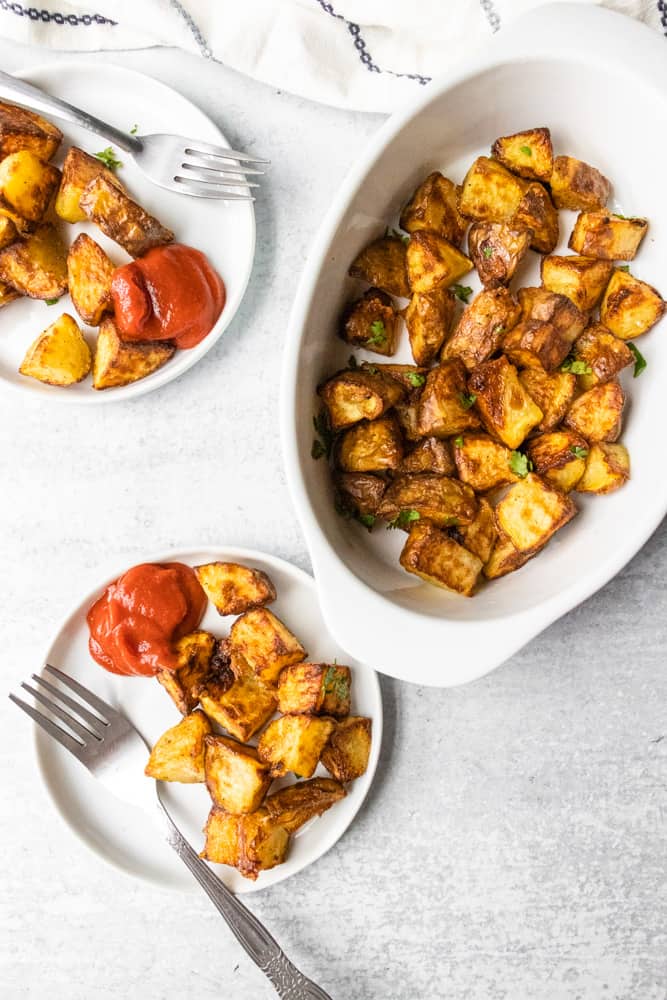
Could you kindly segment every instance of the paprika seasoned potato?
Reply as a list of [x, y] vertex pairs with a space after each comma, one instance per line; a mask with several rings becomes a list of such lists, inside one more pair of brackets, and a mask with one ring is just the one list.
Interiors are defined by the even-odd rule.
[[483, 571], [485, 577], [490, 580], [497, 579], [520, 568], [527, 562], [540, 552], [543, 546], [539, 545], [532, 549], [521, 551], [515, 547], [511, 540], [500, 531], [490, 556], [484, 566]]
[[0, 279], [13, 287], [21, 294], [33, 298], [47, 300], [58, 300], [67, 290], [67, 268], [65, 248], [55, 227], [50, 223], [41, 223], [34, 232], [22, 240], [17, 241], [0, 251]]
[[522, 552], [527, 552], [545, 544], [554, 533], [570, 521], [577, 514], [577, 509], [571, 499], [561, 491], [552, 487], [534, 473], [530, 473], [525, 477], [510, 487], [506, 495], [498, 504], [495, 510], [496, 521], [500, 532], [508, 537], [514, 546]]
[[604, 442], [596, 442], [591, 447], [588, 453], [585, 470], [576, 487], [577, 492], [599, 494], [605, 494], [614, 491], [624, 485], [630, 477], [630, 458], [627, 450], [623, 444]]
[[4, 282], [0, 281], [0, 307], [8, 304], [21, 296], [21, 294], [14, 288]]
[[22, 150], [29, 150], [42, 161], [49, 161], [59, 147], [63, 137], [61, 131], [53, 124], [35, 112], [6, 102], [0, 102], [0, 159]]
[[541, 431], [549, 430], [557, 426], [563, 419], [574, 397], [577, 385], [577, 379], [576, 375], [559, 371], [546, 372], [540, 367], [533, 367], [522, 370], [519, 374], [519, 380], [529, 395], [542, 412], [542, 418], [535, 429]]
[[382, 355], [390, 356], [395, 353], [398, 324], [398, 315], [390, 296], [379, 288], [371, 288], [345, 311], [340, 329], [341, 338], [351, 344]]
[[627, 218], [602, 211], [587, 211], [580, 214], [577, 219], [568, 244], [577, 254], [600, 259], [630, 261], [634, 259], [640, 244], [648, 229], [648, 220], [641, 218]]
[[30, 346], [19, 368], [20, 374], [34, 378], [41, 382], [56, 386], [68, 386], [82, 381], [90, 371], [92, 362], [91, 352], [75, 320], [68, 314], [63, 314], [60, 318], [50, 325]]
[[551, 253], [557, 245], [559, 237], [559, 223], [557, 211], [551, 200], [549, 194], [541, 184], [534, 182], [529, 184], [511, 220], [511, 226], [515, 229], [528, 229], [531, 233], [530, 247], [542, 253]]
[[468, 381], [469, 392], [475, 395], [476, 405], [483, 424], [490, 434], [497, 437], [511, 449], [517, 449], [531, 430], [539, 424], [543, 416], [542, 410], [536, 405], [519, 380], [517, 370], [503, 355], [499, 358], [481, 363], [473, 370]]
[[550, 129], [543, 127], [523, 131], [499, 138], [492, 145], [492, 155], [512, 172], [524, 178], [547, 182], [551, 180], [553, 168], [553, 150]]
[[468, 393], [465, 366], [459, 357], [443, 361], [438, 367], [430, 371], [420, 397], [418, 407], [418, 427], [420, 435], [444, 438], [481, 427], [479, 418], [474, 409], [474, 398]]
[[319, 387], [318, 392], [326, 408], [329, 422], [333, 431], [341, 430], [365, 419], [374, 420], [382, 415], [399, 401], [404, 394], [404, 390], [398, 381], [383, 374], [379, 370], [356, 369], [341, 371]]
[[529, 248], [532, 238], [532, 230], [524, 228], [516, 228], [504, 222], [475, 222], [470, 228], [468, 235], [468, 252], [484, 288], [491, 289], [508, 285]]
[[481, 291], [462, 314], [453, 334], [443, 348], [442, 358], [460, 358], [469, 371], [496, 352], [507, 332], [513, 328], [519, 319], [521, 310], [511, 293], [504, 287]]
[[259, 757], [270, 769], [273, 776], [280, 776], [290, 771], [301, 777], [312, 777], [320, 759], [323, 750], [335, 726], [335, 720], [318, 716], [302, 714], [288, 714], [275, 719], [269, 724], [260, 737], [257, 750]]
[[516, 481], [517, 477], [512, 468], [512, 451], [507, 447], [486, 434], [465, 434], [454, 439], [454, 458], [459, 479], [477, 492], [484, 492]]
[[587, 390], [598, 384], [609, 381], [617, 375], [624, 368], [634, 363], [634, 355], [625, 342], [617, 337], [602, 323], [592, 323], [576, 340], [573, 349], [573, 358], [583, 364], [584, 369], [578, 376], [581, 388]]
[[611, 276], [613, 268], [613, 262], [575, 255], [552, 255], [543, 258], [541, 264], [542, 285], [549, 291], [567, 296], [581, 312], [586, 313], [598, 305]]
[[424, 231], [418, 231], [412, 235], [407, 245], [406, 262], [410, 290], [414, 293], [429, 293], [441, 285], [449, 286], [456, 282], [473, 268], [469, 258], [445, 238], [435, 233]]
[[277, 701], [275, 688], [259, 679], [241, 655], [230, 653], [229, 642], [225, 640], [217, 643], [216, 651], [207, 671], [194, 688], [194, 692], [205, 713], [239, 741], [244, 742], [252, 738], [274, 713]]
[[398, 468], [403, 457], [403, 440], [398, 423], [392, 414], [373, 421], [359, 423], [342, 433], [337, 443], [335, 458], [337, 466], [343, 471], [352, 473], [377, 472]]
[[588, 451], [588, 443], [582, 436], [572, 431], [563, 430], [550, 432], [531, 438], [526, 444], [525, 451], [535, 471], [548, 483], [566, 493], [574, 489], [584, 473]]
[[428, 175], [415, 191], [410, 200], [404, 207], [401, 213], [399, 225], [410, 234], [424, 230], [439, 234], [456, 246], [460, 246], [467, 224], [458, 211], [458, 190], [455, 184], [436, 170]]
[[363, 775], [367, 769], [371, 746], [372, 719], [356, 716], [349, 716], [336, 724], [322, 753], [321, 758], [323, 765], [337, 782], [346, 783], [355, 780]]
[[413, 357], [417, 365], [428, 366], [434, 361], [442, 345], [449, 335], [454, 320], [456, 301], [454, 294], [446, 286], [441, 285], [428, 292], [414, 294], [405, 312], [405, 321]]
[[0, 250], [14, 242], [19, 238], [19, 234], [15, 224], [12, 219], [7, 216], [0, 215]]
[[119, 337], [113, 317], [105, 315], [100, 324], [93, 367], [93, 388], [99, 390], [126, 385], [146, 377], [164, 365], [175, 353], [175, 345], [169, 341], [128, 342], [122, 341]]
[[210, 722], [204, 713], [198, 709], [183, 717], [180, 722], [166, 731], [153, 746], [144, 774], [157, 780], [185, 783], [200, 783], [205, 781], [204, 757], [205, 753], [205, 739], [211, 732]]
[[294, 714], [313, 714], [329, 716], [337, 718], [347, 716], [350, 711], [351, 672], [349, 667], [336, 664], [302, 662], [286, 667], [279, 677], [277, 693], [279, 710], [283, 715]]
[[283, 668], [306, 659], [306, 651], [298, 640], [280, 620], [268, 608], [259, 608], [245, 613], [238, 618], [231, 627], [229, 638], [231, 656], [241, 656], [259, 679], [268, 684], [275, 684]]
[[486, 157], [479, 157], [469, 169], [464, 179], [459, 199], [459, 210], [462, 215], [475, 220], [495, 222], [509, 222], [518, 210], [528, 184], [508, 171], [499, 161]]
[[469, 551], [475, 555], [484, 563], [488, 561], [498, 536], [498, 532], [495, 520], [494, 509], [486, 499], [480, 497], [478, 503], [478, 510], [474, 519], [470, 524], [458, 526], [451, 534]]
[[437, 526], [446, 527], [471, 523], [477, 514], [478, 504], [473, 491], [469, 486], [449, 477], [424, 474], [407, 474], [393, 481], [388, 487], [378, 510], [378, 515], [389, 521], [396, 527], [409, 529], [414, 522], [422, 519], [430, 521]]
[[656, 289], [627, 272], [617, 269], [613, 274], [606, 289], [600, 310], [601, 322], [614, 334], [623, 340], [632, 339], [649, 331], [664, 315], [667, 305]]
[[565, 360], [574, 342], [586, 325], [586, 318], [568, 297], [539, 288], [520, 289], [519, 298], [522, 308], [521, 321], [502, 336], [502, 347], [510, 361], [524, 367], [540, 367], [546, 371], [553, 371]]
[[170, 243], [174, 238], [174, 234], [135, 202], [121, 189], [104, 174], [99, 174], [87, 184], [79, 200], [79, 204], [87, 219], [96, 224], [104, 234], [124, 248], [133, 257], [141, 256], [154, 247]]
[[391, 295], [408, 298], [410, 294], [406, 265], [406, 246], [401, 237], [388, 235], [373, 241], [357, 255], [349, 270], [350, 276], [361, 279]]
[[157, 680], [165, 689], [183, 715], [192, 712], [199, 702], [199, 685], [208, 674], [216, 643], [215, 636], [204, 630], [196, 630], [176, 640], [174, 647], [178, 657], [179, 665], [176, 670], [160, 670], [156, 675]]
[[[418, 521], [412, 526], [407, 540], [400, 556], [400, 564], [408, 572], [417, 576], [427, 582], [448, 590], [454, 591], [464, 596], [471, 596], [482, 568], [482, 561], [475, 555], [428, 521]], [[332, 752], [329, 759], [333, 767], [337, 763]], [[336, 776], [336, 771], [330, 772]]]
[[398, 474], [413, 473], [431, 473], [448, 476], [455, 472], [455, 466], [448, 443], [435, 437], [426, 437], [415, 446], [410, 453], [405, 456], [398, 470]]
[[237, 615], [273, 602], [276, 598], [276, 590], [269, 577], [260, 570], [235, 563], [218, 561], [194, 567], [195, 574], [206, 595], [221, 616]]
[[268, 766], [260, 759], [255, 749], [223, 736], [209, 735], [204, 737], [205, 750], [204, 757], [205, 779], [208, 791], [214, 804], [230, 813], [252, 813], [260, 806], [271, 783]]
[[71, 245], [67, 259], [67, 271], [69, 292], [76, 310], [84, 322], [92, 326], [98, 326], [104, 313], [112, 310], [111, 284], [115, 266], [100, 246], [85, 233], [81, 233]]
[[330, 778], [317, 777], [290, 785], [266, 797], [263, 807], [273, 820], [290, 833], [294, 833], [313, 817], [320, 815], [347, 795], [341, 782]]
[[0, 191], [4, 200], [21, 216], [30, 222], [40, 222], [43, 217], [60, 180], [60, 171], [51, 164], [44, 162], [28, 148], [12, 153], [0, 161]]
[[335, 473], [334, 480], [338, 503], [345, 509], [363, 518], [374, 518], [386, 487], [385, 481], [379, 476], [368, 473]]
[[103, 164], [101, 160], [86, 153], [78, 147], [70, 147], [63, 163], [60, 183], [55, 202], [55, 212], [60, 218], [69, 223], [85, 222], [87, 217], [80, 205], [80, 199], [89, 183], [98, 177], [104, 177], [107, 182], [124, 192], [124, 186], [115, 174]]
[[282, 863], [286, 859], [289, 846], [289, 834], [286, 828], [278, 823], [265, 808], [261, 808], [251, 814], [237, 815], [213, 805], [204, 828], [205, 846], [200, 856], [210, 862], [233, 866], [246, 878], [256, 880], [261, 871], [266, 871]]
[[566, 426], [580, 434], [590, 442], [606, 441], [604, 442], [616, 441], [620, 433], [622, 414], [625, 402], [625, 394], [616, 378], [605, 383], [597, 385], [585, 392], [573, 402], [563, 421]]
[[554, 161], [552, 174], [549, 180], [553, 199], [557, 208], [579, 211], [596, 211], [604, 209], [611, 192], [611, 182], [595, 168], [575, 158], [567, 156], [557, 156]]

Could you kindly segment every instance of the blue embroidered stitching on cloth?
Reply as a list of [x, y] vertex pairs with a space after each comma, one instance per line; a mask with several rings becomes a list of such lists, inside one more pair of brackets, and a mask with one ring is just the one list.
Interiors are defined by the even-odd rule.
[[660, 16], [661, 25], [665, 30], [665, 35], [667, 35], [667, 4], [666, 0], [658, 0], [657, 5], [657, 9]]
[[192, 17], [183, 7], [179, 0], [171, 0], [172, 5], [182, 17], [186, 23], [200, 49], [202, 55], [206, 58], [213, 59], [212, 53], [201, 30]]
[[495, 7], [493, 0], [480, 0], [480, 4], [486, 16], [492, 30], [495, 34], [500, 29], [501, 25], [501, 19]]
[[116, 22], [96, 13], [92, 14], [76, 15], [72, 14], [66, 15], [32, 7], [25, 7], [19, 3], [6, 0], [0, 0], [0, 9], [22, 17], [27, 16], [31, 20], [36, 21], [40, 20], [45, 23], [54, 23], [61, 26], [91, 26], [92, 24], [116, 26]]

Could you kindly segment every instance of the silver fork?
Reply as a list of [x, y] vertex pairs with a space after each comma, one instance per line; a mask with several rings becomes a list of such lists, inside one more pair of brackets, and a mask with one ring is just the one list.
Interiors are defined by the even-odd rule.
[[80, 109], [48, 94], [33, 85], [0, 71], [0, 97], [15, 101], [31, 109], [49, 114], [96, 133], [131, 156], [145, 175], [158, 186], [197, 197], [218, 199], [228, 201], [255, 201], [250, 190], [260, 185], [245, 180], [246, 175], [262, 175], [263, 171], [239, 164], [268, 164], [268, 160], [258, 158], [220, 146], [180, 136], [159, 134], [129, 135]]
[[40, 687], [34, 688], [24, 682], [20, 685], [68, 727], [69, 732], [38, 710], [13, 694], [8, 696], [55, 740], [68, 750], [117, 797], [149, 812], [157, 820], [166, 839], [200, 884], [247, 953], [270, 980], [279, 996], [285, 1000], [331, 1000], [328, 994], [305, 976], [292, 964], [266, 928], [226, 887], [200, 858], [178, 829], [160, 796], [160, 782], [155, 783], [158, 808], [151, 810], [144, 773], [147, 746], [129, 720], [84, 686], [54, 666], [46, 664], [45, 669], [79, 697], [73, 698], [39, 675], [33, 673], [32, 678]]

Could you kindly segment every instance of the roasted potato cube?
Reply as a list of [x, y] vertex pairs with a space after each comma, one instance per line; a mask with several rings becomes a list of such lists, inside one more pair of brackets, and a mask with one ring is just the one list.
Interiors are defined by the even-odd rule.
[[641, 218], [626, 218], [603, 211], [580, 212], [569, 240], [568, 246], [578, 254], [590, 257], [608, 260], [633, 260], [648, 228], [648, 220]]
[[585, 470], [576, 487], [577, 492], [604, 494], [614, 491], [624, 485], [630, 477], [630, 458], [627, 450], [624, 445], [604, 442], [597, 442], [592, 445], [588, 453]]
[[420, 231], [411, 235], [406, 252], [406, 264], [410, 288], [413, 293], [428, 293], [442, 285], [448, 286], [456, 282], [472, 269], [472, 261], [443, 237], [431, 232]]
[[600, 317], [602, 323], [614, 334], [623, 340], [632, 339], [645, 333], [653, 327], [664, 315], [667, 305], [657, 290], [652, 286], [621, 270], [615, 270], [608, 285], [601, 304]]
[[394, 412], [404, 437], [409, 442], [418, 442], [421, 438], [418, 421], [419, 397], [420, 393], [413, 393], [408, 399], [395, 405]]
[[206, 784], [213, 803], [228, 812], [238, 814], [254, 812], [261, 804], [271, 783], [268, 765], [262, 761], [253, 747], [246, 746], [232, 739], [216, 735], [209, 735], [204, 738], [205, 746], [204, 763]]
[[478, 294], [464, 311], [452, 336], [443, 348], [441, 358], [460, 358], [469, 371], [495, 353], [507, 332], [517, 323], [521, 310], [510, 292], [504, 286], [490, 290], [484, 290]]
[[364, 774], [367, 769], [371, 747], [372, 719], [364, 717], [350, 716], [337, 723], [322, 753], [322, 763], [337, 781], [345, 783], [355, 780]]
[[204, 831], [206, 839], [204, 849], [200, 856], [213, 863], [226, 864], [236, 868], [247, 878], [256, 880], [260, 872], [276, 867], [286, 859], [289, 845], [289, 834], [286, 828], [280, 824], [263, 808], [252, 814], [234, 815], [214, 805], [211, 810]]
[[517, 549], [506, 535], [500, 533], [491, 554], [482, 571], [488, 580], [495, 579], [503, 576], [520, 568], [540, 551], [542, 546], [523, 552]]
[[12, 287], [4, 282], [0, 281], [0, 307], [6, 305], [17, 298], [21, 297], [20, 293]]
[[468, 251], [485, 289], [492, 289], [508, 285], [515, 273], [518, 265], [528, 251], [532, 236], [531, 230], [514, 228], [503, 222], [474, 222], [468, 233]]
[[152, 248], [172, 242], [174, 238], [173, 232], [165, 227], [133, 200], [104, 174], [100, 174], [89, 182], [79, 200], [79, 204], [88, 219], [96, 224], [108, 237], [121, 246], [133, 257], [140, 257]]
[[243, 658], [238, 655], [231, 656], [229, 642], [225, 640], [218, 642], [208, 670], [193, 691], [208, 716], [227, 730], [232, 736], [243, 742], [247, 741], [265, 724], [275, 711], [277, 702], [275, 689], [259, 680]]
[[75, 240], [70, 248], [67, 259], [67, 270], [69, 291], [74, 305], [81, 318], [90, 325], [98, 327], [104, 313], [112, 310], [111, 283], [115, 268], [112, 262], [101, 247], [85, 233], [81, 233]]
[[511, 467], [511, 450], [485, 434], [467, 434], [456, 439], [454, 443], [454, 458], [459, 479], [477, 492], [482, 492], [517, 481], [517, 477]]
[[474, 369], [468, 381], [468, 390], [475, 395], [477, 408], [483, 423], [489, 433], [497, 437], [511, 449], [516, 449], [532, 429], [539, 424], [543, 416], [542, 410], [536, 405], [519, 380], [517, 369], [503, 356], [495, 360], [483, 362]]
[[409, 530], [415, 521], [422, 519], [431, 521], [436, 525], [443, 527], [470, 524], [477, 514], [478, 505], [474, 493], [470, 487], [454, 479], [442, 476], [419, 474], [408, 474], [397, 479], [388, 486], [378, 512], [379, 516], [391, 522], [397, 527]]
[[634, 355], [628, 346], [600, 323], [592, 323], [576, 340], [573, 350], [574, 360], [583, 362], [587, 370], [579, 376], [580, 385], [585, 391], [595, 385], [609, 381], [613, 378], [624, 368], [634, 363]]
[[535, 429], [542, 431], [551, 430], [560, 423], [573, 400], [577, 384], [577, 377], [572, 374], [558, 371], [549, 373], [545, 372], [540, 366], [523, 370], [519, 374], [519, 380], [528, 393], [543, 413], [542, 419]]
[[435, 171], [428, 175], [424, 181], [417, 187], [410, 200], [403, 208], [400, 218], [400, 227], [410, 234], [425, 230], [439, 234], [455, 245], [459, 247], [468, 224], [460, 215], [458, 209], [458, 193], [457, 186], [439, 172]]
[[553, 150], [550, 129], [543, 127], [523, 131], [497, 139], [492, 145], [492, 156], [514, 173], [523, 178], [549, 182], [553, 168]]
[[485, 564], [489, 559], [498, 535], [495, 519], [494, 511], [490, 503], [485, 498], [480, 498], [477, 515], [471, 524], [457, 528], [453, 533], [456, 539], [467, 549], [475, 555]]
[[386, 487], [385, 481], [379, 477], [371, 474], [359, 473], [335, 473], [334, 480], [337, 503], [343, 510], [348, 511], [358, 516], [362, 519], [370, 519], [369, 523], [371, 527]]
[[270, 767], [273, 776], [280, 776], [290, 771], [301, 777], [311, 777], [316, 769], [322, 752], [335, 726], [335, 720], [312, 715], [300, 714], [288, 714], [272, 721], [263, 732], [258, 743], [258, 755]]
[[425, 384], [427, 369], [413, 364], [383, 363], [376, 363], [362, 362], [360, 369], [363, 372], [367, 371], [374, 375], [378, 373], [389, 377], [400, 383], [407, 394], [411, 393]]
[[80, 200], [88, 184], [98, 176], [102, 176], [112, 185], [124, 192], [126, 190], [116, 175], [97, 158], [86, 153], [78, 147], [72, 147], [68, 150], [62, 169], [62, 176], [55, 202], [55, 212], [60, 218], [69, 223], [85, 222], [86, 214], [80, 206]]
[[282, 669], [287, 666], [305, 659], [306, 651], [298, 640], [272, 612], [265, 608], [259, 608], [245, 613], [235, 621], [231, 628], [229, 637], [231, 654], [241, 656], [259, 679], [268, 684], [275, 684]]
[[567, 296], [581, 312], [585, 313], [597, 306], [608, 283], [613, 269], [612, 262], [576, 255], [552, 255], [543, 258], [541, 264], [542, 285], [551, 292]]
[[261, 607], [276, 600], [276, 590], [269, 577], [262, 571], [235, 563], [219, 561], [194, 567], [195, 574], [208, 599], [212, 602], [221, 616], [238, 615], [250, 610]]
[[563, 421], [566, 426], [585, 437], [590, 443], [600, 441], [611, 442], [616, 441], [620, 433], [622, 414], [625, 401], [625, 395], [618, 381], [614, 379], [603, 384], [597, 385], [585, 392], [573, 402]]
[[480, 427], [479, 419], [472, 407], [475, 401], [467, 390], [465, 365], [458, 357], [444, 362], [429, 372], [418, 406], [418, 429], [421, 436], [429, 436], [444, 438]]
[[442, 285], [426, 293], [413, 295], [405, 312], [405, 319], [413, 358], [418, 365], [428, 366], [432, 363], [451, 329], [455, 311], [455, 296], [449, 289]]
[[20, 373], [47, 384], [58, 386], [68, 386], [82, 381], [90, 371], [92, 362], [91, 352], [75, 320], [68, 314], [63, 314], [60, 318], [50, 325], [30, 346], [19, 368]]
[[56, 152], [63, 138], [61, 131], [53, 124], [35, 112], [9, 103], [0, 102], [0, 160], [20, 150], [29, 150], [43, 161], [48, 161]]
[[404, 394], [402, 386], [394, 379], [382, 374], [377, 370], [371, 371], [364, 369], [339, 372], [318, 388], [318, 392], [326, 408], [330, 424], [333, 431], [341, 430], [365, 419], [374, 420], [381, 416], [399, 401]]
[[11, 244], [0, 252], [0, 279], [14, 287], [19, 293], [33, 298], [47, 300], [60, 298], [67, 291], [67, 269], [65, 248], [56, 229], [49, 223], [41, 223], [35, 231], [25, 239]]
[[343, 472], [372, 472], [398, 468], [403, 457], [403, 441], [399, 425], [392, 414], [373, 421], [360, 423], [343, 432], [336, 446], [336, 463]]
[[547, 371], [555, 370], [567, 356], [574, 342], [585, 327], [586, 318], [568, 297], [539, 288], [528, 288], [519, 290], [519, 297], [522, 307], [522, 320], [503, 337], [502, 346], [509, 359], [516, 364], [525, 367], [540, 367]]
[[527, 442], [525, 451], [535, 470], [546, 482], [565, 493], [574, 489], [584, 473], [588, 451], [587, 441], [580, 435], [570, 431], [554, 431], [534, 437]]
[[285, 668], [281, 673], [278, 684], [278, 709], [283, 715], [294, 714], [314, 714], [330, 716], [338, 718], [348, 715], [350, 710], [351, 671], [349, 667], [336, 664], [312, 663], [298, 663]]
[[577, 509], [572, 501], [567, 495], [551, 486], [533, 473], [529, 473], [526, 477], [510, 487], [506, 495], [498, 504], [495, 510], [496, 522], [500, 532], [508, 537], [514, 546], [522, 552], [527, 552], [545, 544], [555, 532], [569, 522], [577, 514]]
[[[421, 579], [444, 589], [451, 590], [466, 596], [471, 596], [482, 568], [482, 561], [475, 555], [428, 521], [417, 521], [411, 528], [408, 538], [400, 556], [400, 564], [408, 572], [417, 576]], [[329, 768], [335, 778], [337, 773]]]
[[7, 155], [0, 163], [0, 189], [5, 200], [20, 216], [31, 222], [39, 222], [43, 217], [60, 180], [60, 172], [56, 167], [39, 159], [32, 151], [26, 149]]
[[402, 238], [387, 235], [373, 241], [357, 255], [349, 270], [350, 276], [361, 279], [391, 295], [408, 298], [410, 294], [406, 265], [406, 247]]
[[448, 444], [444, 441], [434, 437], [428, 437], [415, 446], [411, 452], [405, 456], [398, 470], [398, 474], [415, 473], [430, 473], [448, 476], [455, 472], [455, 465]]
[[125, 342], [119, 338], [114, 319], [110, 316], [105, 316], [101, 322], [97, 342], [93, 367], [93, 388], [99, 390], [126, 385], [146, 377], [164, 365], [175, 353], [175, 345], [170, 341]]
[[312, 818], [320, 815], [347, 795], [341, 783], [329, 778], [313, 778], [283, 788], [267, 797], [263, 807], [276, 823], [285, 828], [290, 834], [295, 832]]
[[145, 769], [145, 774], [157, 780], [185, 783], [199, 783], [205, 781], [204, 757], [205, 753], [205, 739], [211, 732], [211, 725], [205, 714], [197, 709], [184, 717], [180, 722], [166, 731], [154, 745]]
[[595, 211], [604, 209], [611, 192], [611, 183], [597, 169], [577, 159], [567, 156], [557, 156], [554, 161], [550, 184], [553, 199], [557, 209], [568, 209], [578, 211]]
[[178, 657], [179, 667], [175, 670], [159, 670], [156, 676], [158, 681], [165, 689], [183, 715], [186, 715], [194, 709], [199, 702], [198, 687], [208, 673], [216, 644], [215, 636], [203, 630], [196, 630], [178, 639], [174, 645]]
[[481, 221], [508, 222], [515, 215], [528, 184], [511, 173], [496, 160], [486, 157], [479, 157], [469, 169], [464, 179], [459, 199], [459, 211], [466, 217]]
[[398, 323], [398, 315], [390, 296], [380, 289], [372, 288], [367, 291], [346, 310], [340, 328], [340, 337], [349, 343], [386, 356], [395, 354]]
[[31, 222], [26, 219], [13, 209], [0, 194], [0, 219], [6, 220], [12, 223], [16, 232], [19, 236], [26, 237], [32, 234], [37, 227], [37, 223]]
[[526, 228], [532, 231], [530, 247], [542, 253], [551, 253], [557, 245], [559, 238], [559, 226], [558, 213], [547, 191], [541, 184], [536, 182], [529, 184], [519, 205], [511, 220], [512, 227], [516, 229]]
[[0, 250], [8, 246], [19, 238], [19, 233], [12, 219], [4, 215], [0, 215]]

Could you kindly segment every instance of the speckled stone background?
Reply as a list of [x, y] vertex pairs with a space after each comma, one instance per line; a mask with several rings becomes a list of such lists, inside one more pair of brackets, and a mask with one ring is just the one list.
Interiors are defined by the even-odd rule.
[[[664, 524], [620, 576], [486, 679], [462, 689], [438, 692], [384, 681], [386, 736], [376, 783], [357, 821], [330, 854], [292, 880], [251, 898], [250, 905], [300, 966], [339, 1000], [663, 1000], [667, 995], [666, 774], [667, 531]], [[333, 191], [381, 118], [328, 110], [271, 90], [193, 57], [164, 50], [112, 57], [176, 86], [220, 123], [235, 146], [267, 153], [274, 162], [257, 204], [258, 250], [250, 291], [231, 328], [199, 366], [165, 388], [134, 402], [96, 409], [56, 408], [0, 392], [0, 431], [3, 576], [3, 684], [7, 689], [32, 670], [54, 625], [109, 565], [139, 560], [146, 552], [222, 540], [267, 549], [308, 568], [308, 558], [285, 486], [277, 433], [278, 376], [285, 326], [302, 262]], [[1, 707], [0, 997], [47, 1000], [268, 1000], [273, 992], [231, 937], [206, 898], [162, 892], [107, 868], [68, 832], [38, 783], [27, 722], [5, 699]], [[0, 65], [8, 70], [63, 57], [0, 44]]]

